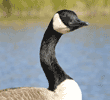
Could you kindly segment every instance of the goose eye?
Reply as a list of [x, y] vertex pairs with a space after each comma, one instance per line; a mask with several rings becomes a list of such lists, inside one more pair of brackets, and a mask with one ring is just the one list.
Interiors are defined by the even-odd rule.
[[69, 21], [69, 25], [73, 25], [73, 21]]
[[70, 25], [72, 25], [72, 22], [69, 22]]

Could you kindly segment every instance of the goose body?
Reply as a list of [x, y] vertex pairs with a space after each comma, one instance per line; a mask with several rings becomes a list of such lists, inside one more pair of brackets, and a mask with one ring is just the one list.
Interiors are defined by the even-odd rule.
[[68, 75], [63, 70], [58, 63], [58, 62], [55, 56], [55, 47], [59, 40], [62, 35], [79, 28], [88, 25], [88, 23], [81, 21], [73, 11], [67, 10], [60, 10], [54, 15], [46, 31], [45, 32], [41, 45], [40, 52], [40, 59], [41, 65], [46, 76], [48, 81], [49, 85], [48, 89], [44, 88], [28, 87], [24, 87], [13, 89], [9, 89], [1, 90], [0, 93], [0, 100], [82, 100], [82, 94], [80, 88], [76, 82]]

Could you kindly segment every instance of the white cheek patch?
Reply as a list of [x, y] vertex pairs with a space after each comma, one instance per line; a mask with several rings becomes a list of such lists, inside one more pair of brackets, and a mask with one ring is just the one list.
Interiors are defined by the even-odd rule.
[[56, 13], [53, 18], [53, 29], [58, 32], [64, 34], [71, 31], [70, 30], [65, 24], [64, 26], [64, 24], [61, 20], [58, 13]]

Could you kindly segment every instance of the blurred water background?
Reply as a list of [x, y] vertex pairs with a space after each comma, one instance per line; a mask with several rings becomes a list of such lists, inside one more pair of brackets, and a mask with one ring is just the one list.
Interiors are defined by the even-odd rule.
[[74, 10], [77, 14], [79, 18], [85, 21], [89, 21], [89, 26], [81, 28], [70, 33], [63, 35], [60, 40], [56, 48], [56, 56], [59, 63], [65, 71], [68, 74], [78, 83], [82, 91], [83, 95], [83, 100], [110, 100], [110, 61], [110, 20], [109, 22], [110, 16], [110, 5], [109, 7], [110, 1], [108, 0], [97, 0], [99, 1], [94, 0], [88, 1], [90, 0], [75, 0], [71, 2], [71, 0], [55, 0], [57, 1], [51, 0], [46, 1], [42, 0], [41, 1], [35, 0], [19, 0], [15, 2], [15, 0], [1, 0], [0, 3], [0, 61], [0, 90], [3, 89], [15, 87], [43, 87], [48, 88], [48, 83], [40, 64], [39, 57], [40, 44], [44, 33], [47, 27], [49, 22], [53, 16], [55, 12], [61, 9], [67, 9]]

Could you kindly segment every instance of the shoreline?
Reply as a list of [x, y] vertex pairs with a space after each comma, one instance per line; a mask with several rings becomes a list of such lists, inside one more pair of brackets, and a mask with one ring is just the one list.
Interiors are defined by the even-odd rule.
[[[51, 19], [51, 18], [47, 20], [41, 20], [43, 21], [32, 19], [27, 19], [27, 21], [20, 20], [6, 21], [0, 21], [0, 27], [1, 29], [12, 28], [14, 30], [20, 30], [25, 28], [29, 28], [33, 27], [33, 28], [39, 25], [39, 26], [44, 27], [46, 27], [49, 23]], [[110, 25], [110, 23], [108, 19], [107, 21], [105, 16], [103, 19], [104, 20], [102, 20], [97, 17], [94, 18], [90, 19], [87, 19], [83, 18], [80, 20], [83, 20], [89, 23], [90, 24], [96, 24], [100, 26], [109, 25]]]

